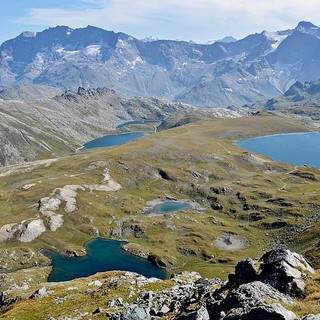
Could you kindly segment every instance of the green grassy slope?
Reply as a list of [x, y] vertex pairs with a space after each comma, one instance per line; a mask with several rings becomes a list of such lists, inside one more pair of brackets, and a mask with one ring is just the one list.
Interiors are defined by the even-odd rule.
[[[18, 242], [19, 232], [11, 239], [0, 244], [0, 259], [5, 269], [10, 270], [48, 262], [38, 251], [42, 248], [50, 248], [64, 252], [68, 250], [83, 254], [83, 243], [96, 236], [129, 239], [128, 250], [145, 257], [153, 253], [166, 265], [169, 271], [192, 270], [198, 271], [204, 276], [222, 276], [230, 271], [239, 259], [249, 256], [258, 256], [278, 238], [303, 251], [310, 250], [318, 245], [314, 240], [318, 235], [318, 229], [311, 218], [319, 208], [319, 171], [313, 168], [295, 168], [288, 164], [272, 162], [268, 159], [257, 157], [234, 146], [232, 141], [252, 136], [283, 132], [303, 131], [309, 130], [291, 119], [272, 117], [247, 118], [198, 122], [152, 135], [116, 148], [90, 151], [63, 158], [46, 165], [28, 165], [0, 169], [0, 196], [1, 226], [41, 217], [38, 208], [38, 200], [45, 197], [54, 197], [58, 189], [68, 185], [92, 185], [101, 183], [105, 167], [109, 168], [112, 179], [121, 184], [122, 189], [114, 192], [79, 190], [76, 199], [77, 210], [70, 213], [64, 212], [64, 202], [56, 213], [63, 215], [64, 225], [56, 231], [47, 231], [30, 243]], [[141, 214], [148, 201], [165, 197], [195, 200], [205, 208], [205, 212], [180, 212], [165, 216], [148, 217]], [[242, 250], [231, 251], [218, 249], [213, 243], [220, 234], [235, 234], [249, 240], [250, 246]], [[144, 231], [142, 237], [124, 230], [133, 225], [137, 225]], [[104, 161], [102, 166], [92, 170], [86, 170], [90, 164], [97, 161]], [[301, 245], [295, 232], [301, 231], [307, 242]], [[300, 173], [309, 173], [315, 179], [307, 179]], [[319, 259], [314, 259], [314, 265], [319, 268]], [[25, 191], [23, 185], [35, 184]], [[164, 180], [159, 171], [167, 173]], [[26, 255], [27, 250], [32, 250], [33, 254]], [[298, 175], [290, 174], [296, 170]], [[7, 257], [14, 253], [14, 258]]]

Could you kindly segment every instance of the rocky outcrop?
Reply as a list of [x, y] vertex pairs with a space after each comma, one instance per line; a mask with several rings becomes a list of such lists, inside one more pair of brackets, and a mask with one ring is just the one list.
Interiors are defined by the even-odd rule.
[[46, 228], [42, 220], [41, 219], [38, 219], [34, 220], [30, 221], [32, 222], [27, 222], [22, 225], [21, 230], [20, 236], [18, 240], [22, 242], [30, 242], [38, 237], [44, 232], [46, 231]]
[[[64, 204], [64, 213], [71, 213], [77, 210], [77, 201], [78, 191], [85, 192], [99, 191], [102, 192], [112, 192], [120, 190], [122, 186], [111, 178], [110, 173], [108, 168], [104, 168], [102, 175], [103, 177], [100, 184], [90, 185], [66, 185], [60, 188], [56, 188], [49, 196], [41, 198], [38, 202], [38, 211], [36, 217], [38, 219], [25, 220], [20, 222], [8, 224], [0, 226], [0, 242], [4, 242], [14, 238], [16, 238], [21, 242], [31, 242], [47, 230], [46, 225], [49, 226], [49, 231], [55, 231], [63, 226], [64, 218], [63, 214], [57, 213], [60, 209], [61, 205]], [[94, 170], [106, 165], [104, 161], [98, 161], [91, 163], [86, 170]], [[132, 232], [138, 237], [143, 236], [144, 230], [140, 230], [137, 226], [127, 231]], [[93, 228], [93, 233], [95, 236], [99, 235], [99, 230]], [[27, 190], [34, 185], [26, 185], [21, 189]]]
[[46, 229], [44, 224], [41, 219], [28, 220], [28, 221], [24, 220], [19, 223], [6, 224], [0, 228], [0, 243], [11, 239], [16, 236], [20, 242], [31, 242], [42, 234]]
[[301, 319], [302, 320], [320, 320], [320, 314], [315, 315], [311, 314], [310, 314], [306, 316]]
[[[171, 288], [157, 292], [142, 292], [134, 303], [125, 307], [123, 312], [117, 312], [109, 315], [112, 320], [149, 319], [154, 319], [166, 317], [177, 319], [214, 320], [255, 320], [259, 319], [270, 320], [295, 320], [300, 319], [289, 309], [296, 304], [294, 298], [297, 294], [301, 295], [306, 285], [305, 281], [314, 271], [302, 256], [288, 250], [278, 249], [269, 251], [259, 260], [247, 259], [239, 262], [235, 269], [235, 274], [230, 274], [228, 281], [224, 283], [218, 279], [202, 279], [198, 273], [183, 273], [175, 276], [171, 279], [175, 284]], [[319, 319], [319, 315], [308, 315], [301, 319], [308, 320]]]
[[300, 255], [296, 253], [291, 252], [288, 250], [283, 250], [273, 250], [265, 254], [261, 259], [262, 264], [261, 267], [261, 273], [259, 276], [263, 282], [267, 283], [281, 292], [292, 295], [298, 295], [302, 294], [305, 288], [305, 284], [304, 279], [308, 273], [313, 273], [314, 271], [304, 258]]
[[65, 202], [65, 207], [64, 209], [66, 213], [70, 213], [75, 211], [76, 209], [77, 211], [76, 202], [76, 198], [78, 194], [77, 192], [78, 190], [83, 191], [85, 191], [85, 188], [81, 186], [77, 185], [67, 185], [62, 188], [57, 189], [56, 192], [57, 199]]
[[[94, 275], [89, 278], [81, 278], [65, 282], [40, 284], [35, 287], [26, 284], [25, 280], [17, 285], [11, 285], [0, 296], [0, 315], [5, 319], [19, 318], [22, 313], [28, 319], [34, 318], [34, 310], [41, 310], [41, 319], [86, 319], [137, 320], [175, 319], [180, 320], [310, 320], [320, 320], [320, 314], [308, 314], [298, 317], [293, 311], [299, 309], [304, 302], [303, 298], [295, 299], [296, 291], [281, 292], [276, 288], [269, 281], [265, 282], [265, 277], [270, 269], [270, 278], [275, 270], [266, 268], [272, 259], [277, 269], [281, 264], [288, 263], [303, 274], [302, 282], [309, 277], [313, 277], [313, 270], [301, 256], [288, 250], [272, 250], [264, 255], [260, 260], [247, 259], [240, 262], [237, 266], [234, 274], [230, 274], [228, 281], [223, 281], [217, 278], [211, 279], [205, 279], [195, 272], [184, 272], [174, 275], [169, 280], [162, 280], [155, 278], [148, 278], [132, 272], [113, 271]], [[286, 277], [280, 277], [275, 283], [282, 284], [281, 288], [286, 288], [281, 281], [295, 282], [297, 274], [292, 278], [292, 270], [287, 269], [288, 273]], [[312, 305], [310, 294], [304, 309], [308, 306], [313, 312], [320, 311], [316, 295]], [[310, 289], [314, 286], [319, 276], [317, 272], [310, 283]], [[47, 308], [56, 304], [60, 305], [56, 308]], [[31, 274], [27, 273], [25, 279], [29, 279]], [[76, 308], [76, 313], [72, 308], [72, 303]]]

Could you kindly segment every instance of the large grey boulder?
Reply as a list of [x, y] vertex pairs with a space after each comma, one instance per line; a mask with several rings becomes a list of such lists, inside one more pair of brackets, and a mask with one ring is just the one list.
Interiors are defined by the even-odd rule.
[[39, 210], [42, 211], [55, 211], [59, 210], [61, 204], [61, 200], [60, 200], [56, 198], [43, 197], [45, 198], [41, 198], [38, 203], [39, 203]]
[[303, 320], [320, 320], [320, 314], [310, 314], [308, 315], [307, 315], [300, 319]]
[[226, 316], [221, 319], [226, 320], [281, 320], [298, 320], [297, 316], [292, 312], [286, 309], [279, 304], [273, 304], [269, 305], [259, 305], [255, 306], [248, 311], [243, 309], [236, 309], [231, 312]]
[[258, 279], [258, 273], [256, 265], [256, 261], [250, 258], [241, 261], [236, 265], [235, 270], [235, 278], [234, 280], [236, 285], [238, 285], [254, 281]]
[[314, 272], [313, 268], [308, 263], [300, 254], [284, 249], [275, 249], [264, 254], [260, 260], [246, 259], [239, 262], [235, 269], [235, 274], [229, 276], [229, 287], [232, 287], [258, 280], [268, 284], [281, 292], [294, 296], [302, 295], [306, 285], [304, 280]]
[[120, 318], [123, 320], [151, 320], [151, 316], [149, 314], [144, 308], [138, 306], [134, 308], [134, 309], [127, 312]]
[[[210, 317], [210, 319], [270, 319], [275, 319], [290, 320], [297, 319], [294, 313], [291, 312], [282, 307], [279, 303], [284, 303], [288, 305], [293, 305], [294, 303], [293, 299], [281, 293], [269, 285], [255, 280], [254, 282], [243, 284], [229, 291], [226, 297], [220, 301], [212, 300], [208, 301], [207, 305]], [[262, 315], [259, 317], [256, 315]]]
[[35, 299], [45, 297], [49, 294], [45, 286], [42, 286], [42, 287], [35, 291], [30, 297], [30, 299]]
[[306, 286], [304, 279], [310, 274], [314, 273], [313, 269], [304, 258], [300, 254], [283, 249], [275, 249], [277, 250], [272, 250], [263, 255], [260, 260], [261, 264], [261, 272], [259, 278], [262, 281], [269, 284], [281, 292], [295, 296], [301, 295]]
[[36, 219], [29, 222], [30, 221], [25, 221], [21, 226], [21, 230], [20, 237], [17, 239], [22, 242], [30, 242], [37, 238], [38, 237], [47, 230], [46, 229], [46, 228], [43, 221], [40, 219]]
[[207, 309], [205, 306], [201, 306], [198, 310], [196, 310], [188, 312], [184, 312], [174, 319], [179, 320], [210, 320], [210, 317]]

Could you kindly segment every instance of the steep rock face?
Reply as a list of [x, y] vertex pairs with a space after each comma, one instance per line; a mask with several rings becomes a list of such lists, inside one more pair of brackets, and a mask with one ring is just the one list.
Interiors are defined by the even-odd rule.
[[296, 81], [314, 80], [320, 78], [319, 59], [320, 42], [319, 35], [319, 28], [307, 22], [301, 22], [295, 29], [275, 32], [266, 32], [250, 35], [242, 40], [229, 42], [216, 42], [212, 44], [204, 45], [179, 41], [160, 40], [154, 41], [141, 41], [123, 33], [115, 33], [90, 26], [80, 29], [73, 29], [63, 26], [48, 29], [40, 33], [25, 32], [14, 39], [4, 42], [0, 48], [0, 61], [1, 87], [5, 88], [20, 83], [46, 84], [62, 88], [75, 90], [78, 86], [89, 87], [107, 86], [129, 96], [141, 95], [148, 96], [158, 96], [203, 106], [216, 106], [241, 105], [277, 95], [287, 90], [290, 85]]

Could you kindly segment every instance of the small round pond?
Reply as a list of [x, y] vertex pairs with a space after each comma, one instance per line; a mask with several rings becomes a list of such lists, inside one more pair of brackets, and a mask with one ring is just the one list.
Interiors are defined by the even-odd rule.
[[155, 277], [160, 279], [164, 279], [168, 276], [166, 271], [154, 265], [149, 261], [136, 256], [123, 250], [122, 247], [126, 242], [99, 238], [89, 242], [84, 246], [86, 247], [87, 255], [82, 257], [70, 257], [51, 251], [45, 253], [52, 261], [53, 270], [48, 279], [48, 281], [53, 282], [65, 281], [88, 276], [100, 272], [116, 270], [136, 272], [147, 277]]
[[188, 203], [172, 201], [168, 202], [165, 202], [154, 206], [152, 210], [153, 213], [164, 214], [168, 214], [182, 210], [191, 210], [192, 208], [192, 206]]
[[102, 148], [115, 146], [123, 144], [129, 141], [137, 139], [147, 135], [149, 134], [145, 132], [128, 132], [130, 133], [114, 134], [110, 134], [88, 142], [84, 145], [84, 149]]

